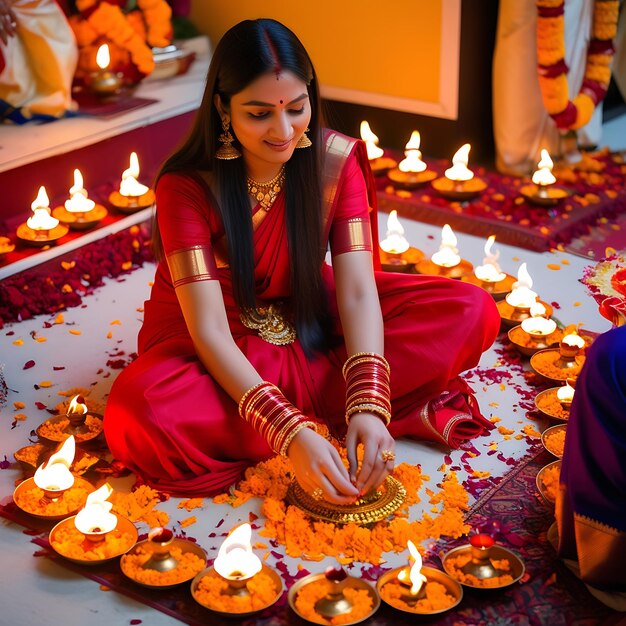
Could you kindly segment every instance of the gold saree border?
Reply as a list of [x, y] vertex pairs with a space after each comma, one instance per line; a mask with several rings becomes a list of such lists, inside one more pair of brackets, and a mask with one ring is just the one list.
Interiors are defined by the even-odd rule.
[[213, 253], [210, 247], [201, 245], [197, 245], [170, 253], [166, 258], [173, 284], [175, 288], [188, 283], [207, 280], [218, 280], [218, 271]]
[[373, 251], [371, 229], [369, 223], [362, 218], [353, 218], [343, 222], [338, 223], [333, 226], [331, 247], [336, 250], [335, 254], [340, 254], [355, 251]]

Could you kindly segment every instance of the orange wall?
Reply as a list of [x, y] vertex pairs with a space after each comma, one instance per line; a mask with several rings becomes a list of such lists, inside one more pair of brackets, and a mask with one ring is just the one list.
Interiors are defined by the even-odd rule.
[[190, 17], [199, 29], [210, 37], [213, 47], [227, 29], [243, 19], [270, 17], [281, 21], [295, 32], [305, 45], [314, 63], [322, 85], [362, 91], [437, 103], [439, 96], [439, 86], [442, 0], [392, 0], [388, 2], [377, 0], [314, 0], [310, 4], [291, 0], [210, 0], [194, 0]]

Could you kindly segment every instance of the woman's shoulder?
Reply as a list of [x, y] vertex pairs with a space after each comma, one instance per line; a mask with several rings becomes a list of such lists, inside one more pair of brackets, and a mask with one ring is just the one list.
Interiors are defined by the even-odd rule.
[[204, 200], [208, 200], [212, 204], [214, 200], [211, 188], [212, 184], [212, 173], [208, 171], [186, 170], [181, 171], [173, 171], [164, 173], [159, 177], [156, 190], [157, 196], [165, 194], [177, 194]]
[[331, 154], [340, 154], [349, 155], [361, 140], [356, 138], [351, 137], [333, 129], [327, 128], [322, 130], [325, 143], [325, 151], [327, 155]]

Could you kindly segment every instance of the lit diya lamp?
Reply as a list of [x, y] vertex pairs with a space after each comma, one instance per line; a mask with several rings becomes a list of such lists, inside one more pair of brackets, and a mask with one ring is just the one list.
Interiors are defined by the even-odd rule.
[[485, 589], [486, 588], [494, 589], [509, 586], [522, 578], [525, 568], [521, 558], [513, 552], [495, 543], [494, 539], [487, 533], [478, 533], [471, 536], [468, 544], [456, 548], [448, 552], [442, 559], [442, 564], [446, 572], [454, 579], [463, 585], [468, 587]]
[[577, 366], [576, 358], [579, 354], [581, 349], [585, 347], [585, 340], [579, 335], [575, 333], [570, 333], [563, 337], [559, 345], [559, 358], [556, 362], [557, 367], [561, 367], [565, 369], [570, 369]]
[[114, 490], [107, 482], [88, 496], [85, 506], [74, 518], [74, 525], [89, 541], [96, 542], [103, 541], [108, 533], [112, 531], [116, 528], [118, 521], [117, 516], [111, 512], [112, 504], [108, 499]]
[[569, 383], [569, 381], [566, 381], [566, 384], [557, 390], [557, 397], [562, 406], [564, 410], [569, 411], [571, 407], [575, 393], [575, 389]]
[[17, 506], [24, 511], [35, 516], [48, 519], [61, 519], [73, 514], [84, 505], [88, 494], [93, 491], [93, 487], [85, 480], [72, 474], [70, 470], [76, 451], [74, 438], [70, 436], [53, 455], [37, 469], [34, 476], [20, 483], [14, 492], [13, 499]]
[[378, 146], [379, 138], [372, 131], [368, 122], [363, 120], [360, 126], [360, 131], [361, 139], [365, 142], [369, 164], [374, 175], [380, 175], [384, 174], [390, 169], [396, 167], [397, 162], [389, 157], [384, 156], [384, 150]]
[[125, 213], [132, 213], [144, 208], [151, 206], [155, 200], [155, 194], [151, 189], [138, 181], [140, 171], [138, 158], [136, 152], [131, 152], [129, 167], [123, 172], [119, 190], [111, 193], [109, 197], [109, 202], [118, 209]]
[[530, 316], [522, 321], [521, 324], [509, 330], [508, 335], [509, 339], [518, 349], [523, 354], [530, 356], [539, 350], [549, 347], [548, 342], [548, 338], [555, 333], [557, 326], [556, 322], [545, 317], [546, 313], [546, 308], [541, 302], [535, 301], [530, 308]]
[[71, 400], [66, 413], [53, 417], [39, 425], [36, 430], [37, 435], [42, 439], [55, 442], [64, 441], [67, 437], [72, 436], [80, 443], [89, 441], [100, 435], [103, 429], [102, 415], [88, 410], [84, 396], [76, 395]]
[[407, 544], [410, 552], [410, 558], [413, 562], [410, 568], [404, 567], [394, 569], [384, 574], [377, 580], [377, 587], [382, 600], [391, 606], [402, 611], [419, 614], [437, 614], [451, 609], [461, 601], [463, 594], [461, 586], [447, 574], [433, 567], [423, 567], [421, 554], [410, 539]]
[[496, 239], [495, 235], [490, 235], [487, 240], [484, 247], [484, 254], [483, 263], [474, 269], [474, 273], [462, 277], [463, 281], [478, 285], [487, 291], [497, 300], [503, 298], [512, 288], [515, 278], [503, 272], [500, 267], [498, 261], [500, 254], [499, 250], [494, 253], [492, 251], [493, 245]]
[[421, 274], [438, 275], [458, 279], [472, 272], [473, 266], [469, 261], [461, 258], [457, 245], [457, 238], [449, 224], [445, 224], [442, 229], [441, 242], [438, 251], [433, 254], [430, 259], [424, 259], [416, 265], [417, 272]]
[[68, 227], [63, 224], [56, 218], [51, 215], [51, 211], [49, 207], [49, 200], [44, 186], [40, 186], [39, 190], [36, 198], [31, 205], [32, 214], [25, 223], [20, 224], [17, 229], [16, 234], [18, 238], [29, 245], [41, 247], [50, 244], [54, 242], [68, 233]]
[[585, 339], [576, 333], [569, 333], [562, 338], [559, 344], [558, 348], [548, 348], [535, 353], [531, 358], [530, 363], [533, 370], [538, 374], [550, 382], [561, 383], [565, 382], [568, 378], [576, 379], [585, 360], [585, 355], [580, 353], [586, 344]]
[[192, 594], [195, 600], [205, 607], [220, 613], [241, 615], [253, 613], [264, 609], [275, 603], [282, 593], [282, 580], [275, 571], [263, 563], [252, 550], [251, 539], [251, 524], [245, 523], [235, 528], [223, 542], [212, 567], [206, 569], [195, 577], [192, 584]]
[[562, 188], [554, 186], [556, 179], [552, 172], [553, 166], [553, 162], [546, 149], [541, 149], [541, 158], [538, 164], [538, 169], [532, 174], [532, 185], [523, 186], [519, 192], [530, 202], [538, 205], [547, 206], [553, 206], [570, 195], [568, 191]]
[[386, 271], [405, 272], [411, 271], [416, 263], [420, 261], [424, 257], [423, 252], [415, 248], [411, 247], [404, 235], [405, 231], [398, 218], [396, 210], [392, 210], [388, 216], [386, 236], [379, 244], [381, 251], [381, 261], [382, 269]]
[[96, 56], [96, 63], [99, 70], [91, 74], [88, 85], [91, 91], [100, 98], [110, 98], [118, 93], [122, 83], [122, 75], [109, 69], [110, 61], [110, 54], [108, 44], [102, 44], [98, 49]]
[[422, 154], [420, 150], [421, 137], [418, 131], [414, 130], [409, 141], [405, 147], [405, 158], [399, 163], [397, 167], [389, 170], [388, 175], [390, 179], [396, 186], [407, 189], [413, 189], [433, 180], [438, 176], [435, 172], [427, 168], [427, 164], [422, 159]]
[[113, 504], [107, 500], [114, 490], [106, 483], [89, 495], [84, 507], [74, 516], [63, 520], [52, 529], [49, 536], [50, 545], [57, 553], [71, 561], [82, 564], [95, 564], [118, 557], [125, 553], [135, 545], [138, 537], [137, 529], [131, 521], [111, 511]]
[[75, 478], [69, 469], [73, 461], [75, 454], [75, 441], [73, 437], [69, 437], [64, 443], [60, 450], [51, 456], [46, 463], [43, 464], [37, 469], [33, 478], [35, 484], [43, 491], [44, 497], [52, 501], [56, 501], [59, 498], [69, 489], [74, 485]]
[[[503, 325], [514, 326], [531, 316], [530, 310], [532, 305], [538, 301], [538, 294], [532, 290], [533, 281], [527, 269], [527, 263], [522, 263], [518, 271], [517, 280], [513, 284], [513, 290], [506, 295], [504, 300], [497, 303]], [[551, 317], [553, 310], [551, 306], [545, 302], [539, 301], [545, 309], [545, 317]]]
[[471, 145], [466, 142], [454, 155], [452, 161], [452, 166], [445, 171], [444, 176], [436, 179], [432, 185], [441, 195], [450, 200], [457, 200], [459, 201], [468, 200], [478, 195], [486, 189], [487, 185], [485, 181], [475, 176], [473, 171], [468, 168], [469, 156]]
[[64, 202], [64, 206], [58, 206], [52, 211], [52, 215], [67, 225], [74, 230], [83, 230], [93, 227], [107, 215], [107, 211], [104, 206], [95, 203], [93, 200], [89, 199], [87, 190], [83, 186], [83, 178], [79, 169], [74, 169], [74, 184], [69, 190], [70, 198]]

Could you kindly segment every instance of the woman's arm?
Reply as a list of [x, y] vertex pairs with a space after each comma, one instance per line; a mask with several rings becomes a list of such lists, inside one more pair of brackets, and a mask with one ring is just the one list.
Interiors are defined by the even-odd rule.
[[[348, 356], [361, 352], [368, 352], [384, 355], [383, 321], [378, 294], [374, 277], [371, 251], [356, 251], [337, 255], [333, 259], [333, 267], [335, 279], [338, 309], [344, 333], [346, 348]], [[382, 483], [391, 468], [390, 463], [382, 458], [382, 450], [393, 452], [395, 448], [395, 443], [381, 418], [371, 413], [360, 412], [350, 417], [346, 442], [351, 478], [362, 495]], [[357, 461], [357, 448], [360, 443], [364, 445], [364, 454], [360, 472], [356, 475]]]

